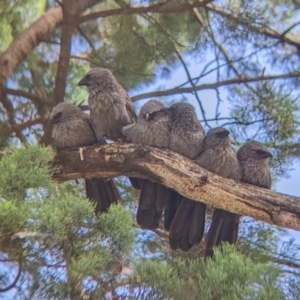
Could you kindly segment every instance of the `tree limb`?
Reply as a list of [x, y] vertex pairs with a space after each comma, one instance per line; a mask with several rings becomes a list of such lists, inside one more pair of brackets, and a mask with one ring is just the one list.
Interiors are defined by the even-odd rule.
[[[293, 40], [284, 35], [287, 33], [285, 32], [290, 30], [290, 28], [286, 30], [281, 34], [271, 29], [262, 28], [255, 25], [251, 24], [246, 20], [238, 16], [231, 12], [228, 12], [219, 7], [215, 6], [211, 3], [207, 4], [205, 8], [208, 10], [220, 15], [232, 21], [232, 20], [235, 21], [240, 24], [243, 24], [253, 31], [268, 37], [274, 39], [278, 40], [279, 42], [286, 43], [293, 46], [297, 48], [298, 52], [300, 48], [300, 43]], [[299, 24], [294, 24], [297, 25]]]
[[11, 89], [4, 87], [4, 92], [7, 94], [19, 97], [23, 97], [28, 99], [34, 102], [39, 104], [43, 104], [48, 106], [52, 106], [52, 102], [49, 100], [36, 95], [25, 91], [19, 90]]
[[133, 177], [148, 178], [171, 188], [188, 198], [211, 205], [215, 207], [242, 215], [247, 215], [274, 225], [300, 230], [300, 198], [277, 193], [250, 185], [223, 178], [202, 168], [194, 162], [174, 152], [150, 147], [143, 147], [129, 144], [114, 143], [98, 147], [73, 148], [59, 151], [54, 164], [61, 165], [61, 170], [52, 177], [58, 181], [65, 181], [78, 178], [109, 177], [124, 175]]
[[0, 56], [0, 85], [4, 83], [8, 77], [12, 74], [15, 69], [24, 59], [36, 46], [40, 41], [40, 39], [51, 32], [57, 27], [61, 24], [63, 18], [62, 11], [61, 7], [55, 7], [44, 14], [35, 22], [20, 34]]
[[17, 123], [12, 124], [11, 127], [7, 128], [0, 128], [0, 137], [2, 138], [6, 138], [10, 136], [13, 132], [19, 132], [31, 126], [39, 124], [43, 124], [47, 122], [48, 118], [47, 116], [43, 117], [39, 117], [32, 119], [29, 120], [20, 124], [15, 124]]
[[170, 3], [158, 3], [153, 5], [145, 6], [123, 8], [119, 8], [101, 11], [85, 15], [85, 16], [81, 17], [81, 23], [84, 23], [94, 19], [112, 16], [117, 15], [131, 15], [136, 14], [159, 13], [170, 13], [181, 12], [191, 10], [196, 7], [205, 7], [206, 3], [205, 1], [201, 1], [192, 3], [184, 3], [176, 5], [173, 1]]
[[173, 95], [177, 94], [190, 93], [197, 91], [208, 89], [215, 89], [219, 87], [228, 85], [244, 83], [255, 82], [267, 80], [285, 79], [290, 78], [295, 78], [300, 77], [300, 72], [292, 72], [292, 73], [273, 75], [253, 77], [235, 78], [218, 82], [183, 88], [175, 88], [167, 90], [162, 91], [158, 91], [141, 94], [131, 97], [131, 100], [134, 102], [143, 99], [165, 96]]

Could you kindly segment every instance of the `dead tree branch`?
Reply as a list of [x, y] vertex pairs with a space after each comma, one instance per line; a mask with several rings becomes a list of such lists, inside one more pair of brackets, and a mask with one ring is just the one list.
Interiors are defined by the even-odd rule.
[[53, 176], [56, 181], [65, 181], [78, 178], [107, 177], [114, 177], [122, 175], [144, 178], [160, 183], [177, 191], [184, 196], [210, 205], [214, 207], [222, 209], [242, 215], [246, 215], [271, 224], [293, 229], [300, 230], [300, 198], [277, 193], [250, 185], [223, 178], [202, 168], [194, 162], [174, 152], [150, 147], [142, 147], [130, 144], [115, 143], [99, 147], [72, 148], [58, 152], [55, 163], [61, 166], [61, 171]]

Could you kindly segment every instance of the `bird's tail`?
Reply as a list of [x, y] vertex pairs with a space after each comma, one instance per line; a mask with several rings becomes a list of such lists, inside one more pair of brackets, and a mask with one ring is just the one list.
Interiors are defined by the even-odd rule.
[[181, 196], [182, 198], [181, 202], [178, 208], [170, 227], [169, 241], [171, 249], [176, 250], [181, 249], [179, 250], [187, 251], [200, 242], [203, 236], [205, 225], [205, 219], [206, 205], [186, 198]]
[[142, 179], [137, 178], [129, 177], [129, 180], [133, 188], [137, 190], [140, 190], [142, 185]]
[[227, 242], [230, 244], [236, 244], [238, 235], [239, 224], [239, 220], [240, 216], [236, 214], [220, 209], [216, 209], [214, 213], [211, 225], [208, 233], [206, 239], [205, 258], [213, 256], [213, 248], [220, 245], [223, 242]]
[[92, 202], [95, 203], [95, 213], [98, 214], [98, 213], [107, 211], [107, 210], [112, 203], [117, 203], [121, 198], [117, 189], [112, 179], [97, 178], [93, 178], [91, 179], [87, 179], [85, 180], [86, 190], [86, 194], [87, 198], [91, 199]]
[[142, 180], [142, 184], [140, 193], [139, 202], [137, 213], [137, 223], [144, 229], [157, 229], [159, 225], [159, 222], [167, 200], [169, 192], [169, 189], [160, 184], [154, 183], [149, 180]]
[[166, 202], [164, 214], [164, 226], [165, 230], [169, 231], [170, 229], [171, 224], [176, 214], [178, 208], [180, 204], [183, 197], [180, 194], [173, 190], [169, 190], [169, 196]]

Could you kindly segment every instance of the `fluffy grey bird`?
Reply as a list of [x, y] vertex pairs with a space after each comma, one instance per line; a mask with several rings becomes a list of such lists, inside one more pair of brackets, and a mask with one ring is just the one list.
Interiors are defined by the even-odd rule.
[[110, 70], [100, 67], [98, 67], [91, 70], [78, 82], [78, 86], [86, 86], [89, 94], [88, 100], [90, 111], [90, 122], [95, 133], [98, 141], [100, 141], [105, 137], [112, 140], [122, 139], [122, 128], [127, 125], [135, 123], [136, 119], [135, 111], [132, 103], [127, 93], [123, 88], [116, 80]]
[[[52, 134], [54, 142], [54, 146], [58, 148], [65, 148], [87, 146], [97, 143], [97, 139], [89, 122], [89, 117], [78, 107], [72, 104], [63, 102], [54, 107], [51, 113], [49, 122], [54, 125], [53, 126]], [[87, 197], [96, 203], [95, 213], [106, 211], [111, 203], [115, 203], [119, 201], [120, 197], [113, 180], [110, 179], [94, 178], [85, 180]]]
[[[122, 128], [127, 125], [132, 124], [136, 122], [136, 115], [133, 104], [127, 93], [114, 77], [110, 70], [100, 67], [98, 67], [91, 70], [78, 82], [78, 86], [86, 86], [89, 94], [88, 102], [90, 110], [90, 122], [99, 143], [101, 143], [106, 139], [117, 140], [123, 138], [122, 133]], [[140, 186], [139, 180], [135, 178], [130, 178], [131, 184], [139, 190]]]
[[[145, 145], [161, 148], [168, 148], [170, 140], [170, 131], [169, 116], [167, 112], [161, 109], [165, 107], [162, 103], [156, 100], [150, 100], [142, 106], [139, 114], [137, 118], [137, 123], [133, 125], [129, 125], [123, 128], [123, 134], [127, 140], [140, 145], [147, 146]], [[161, 185], [148, 180], [143, 180], [139, 200], [137, 215], [137, 222], [142, 228], [149, 229], [154, 229], [158, 227], [159, 223], [166, 201], [169, 196], [169, 189]]]
[[268, 158], [272, 158], [272, 155], [267, 149], [264, 145], [256, 141], [252, 140], [247, 142], [238, 150], [237, 155], [238, 159], [240, 163], [242, 176], [241, 181], [260, 187], [268, 189], [272, 188], [271, 187], [271, 174], [269, 165]]
[[[238, 180], [241, 178], [241, 172], [239, 162], [236, 154], [231, 145], [231, 142], [229, 136], [229, 131], [222, 127], [219, 127], [209, 130], [203, 142], [203, 147], [200, 156], [196, 159], [197, 163], [208, 170], [217, 174], [223, 177]], [[232, 238], [236, 240], [237, 232], [236, 226], [230, 226], [225, 223], [230, 223], [231, 225], [235, 225], [235, 221], [236, 215], [220, 209], [216, 209], [213, 215], [213, 219], [206, 240], [206, 244], [205, 257], [211, 256], [213, 253], [213, 247], [217, 245], [219, 241], [218, 238], [222, 233], [222, 225], [227, 227]]]
[[[241, 172], [241, 181], [260, 187], [270, 189], [271, 187], [271, 175], [268, 160], [272, 155], [263, 144], [256, 141], [248, 141], [238, 150], [237, 155], [240, 164]], [[234, 245], [237, 241], [240, 216], [236, 214], [223, 211], [224, 210], [215, 210], [214, 219], [216, 219], [215, 224], [218, 224], [219, 230], [217, 234], [216, 246], [220, 245], [223, 242], [227, 242]], [[212, 252], [209, 249], [206, 256], [211, 256]]]
[[[186, 198], [173, 191], [172, 197], [169, 198], [167, 202], [164, 217], [165, 229], [170, 230], [169, 239], [170, 247], [174, 250], [180, 249], [184, 251], [188, 251], [193, 246], [200, 243], [204, 232], [205, 220], [205, 215], [206, 205]], [[169, 149], [185, 156], [191, 159], [195, 159], [200, 152], [205, 135], [204, 129], [198, 120], [193, 106], [186, 103], [175, 103], [168, 108], [170, 116], [171, 122], [170, 144]]]

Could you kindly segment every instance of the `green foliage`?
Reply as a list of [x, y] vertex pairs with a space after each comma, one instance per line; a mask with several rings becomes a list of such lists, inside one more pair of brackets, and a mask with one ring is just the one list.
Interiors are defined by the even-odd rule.
[[[78, 292], [73, 285], [80, 285], [84, 286], [89, 278], [94, 278], [96, 284], [109, 286], [109, 282], [117, 275], [119, 266], [126, 256], [130, 253], [135, 233], [132, 226], [133, 222], [131, 214], [121, 205], [113, 205], [108, 212], [95, 217], [94, 212], [94, 205], [86, 199], [82, 199], [80, 189], [73, 184], [66, 183], [58, 185], [51, 180], [51, 176], [55, 170], [51, 166], [51, 162], [54, 156], [52, 149], [33, 145], [13, 150], [4, 156], [0, 162], [1, 169], [0, 182], [1, 199], [0, 204], [0, 253], [8, 255], [10, 260], [18, 260], [22, 256], [22, 274], [31, 278], [30, 283], [23, 292], [31, 297], [48, 297], [56, 295], [56, 299], [63, 299]], [[91, 289], [90, 293], [100, 294], [99, 287]], [[5, 268], [0, 272], [0, 276], [6, 276]], [[43, 279], [38, 273], [43, 272]], [[65, 275], [61, 275], [62, 270]]]
[[180, 299], [217, 299], [221, 300], [242, 299], [281, 299], [283, 293], [276, 286], [276, 281], [279, 275], [279, 270], [266, 264], [256, 263], [249, 258], [234, 252], [231, 246], [224, 244], [222, 247], [222, 251], [219, 249], [215, 251], [215, 255], [213, 259], [209, 259], [205, 262], [200, 259], [175, 259], [166, 264], [162, 264], [154, 261], [149, 261], [141, 263], [137, 265], [137, 273], [134, 279], [137, 284], [142, 285], [150, 286], [155, 289], [157, 293], [167, 298]]
[[[300, 267], [297, 258], [299, 247], [292, 238], [286, 241], [286, 232], [254, 220], [242, 224], [236, 253], [223, 246], [223, 254], [217, 252], [215, 259], [205, 263], [200, 259], [203, 255], [203, 244], [185, 253], [171, 251], [161, 227], [158, 235], [151, 231], [133, 229], [138, 195], [122, 178], [117, 180], [125, 208], [119, 205], [111, 207], [108, 213], [94, 216], [92, 204], [86, 200], [82, 181], [57, 184], [51, 181], [53, 153], [51, 149], [33, 146], [13, 150], [0, 161], [0, 259], [8, 260], [18, 268], [16, 261], [23, 260], [21, 282], [26, 282], [27, 287], [20, 290], [17, 298], [38, 299], [73, 299], [80, 298], [101, 299], [113, 297], [115, 292], [122, 297], [132, 287], [132, 292], [127, 298], [144, 293], [145, 300], [165, 297], [179, 299], [278, 299], [283, 291], [288, 299], [300, 299], [299, 274], [282, 279], [272, 265], [278, 265], [286, 271], [293, 272]], [[210, 8], [170, 13], [123, 14], [100, 18], [79, 24], [72, 37], [71, 57], [65, 89], [65, 100], [79, 104], [87, 104], [87, 90], [77, 87], [78, 80], [93, 66], [109, 67], [126, 90], [133, 89], [142, 93], [141, 88], [154, 83], [163, 85], [176, 68], [180, 67], [186, 72], [191, 66], [195, 84], [203, 84], [230, 79], [238, 79], [294, 72], [299, 70], [298, 24], [299, 6], [296, 1], [261, 1], [230, 0], [214, 1]], [[204, 124], [214, 127], [216, 119], [220, 118], [218, 125], [231, 126], [231, 135], [238, 145], [252, 137], [266, 143], [274, 155], [273, 168], [275, 176], [286, 174], [291, 158], [300, 158], [299, 135], [299, 79], [286, 78], [281, 80], [225, 86], [215, 91], [218, 97], [215, 116]], [[7, 83], [7, 87], [29, 93], [52, 102], [61, 43], [61, 27], [58, 27], [41, 41], [35, 49], [24, 58]], [[58, 5], [58, 1], [48, 0], [3, 0], [0, 5], [0, 52], [6, 49], [9, 44], [44, 12]], [[12, 127], [11, 116], [17, 124], [39, 117], [46, 117], [52, 107], [39, 100], [7, 94], [13, 108], [13, 115], [0, 106], [0, 130]], [[27, 143], [34, 143], [42, 137], [45, 124], [38, 124], [21, 130]], [[163, 0], [135, 1], [125, 0], [126, 4], [137, 7], [156, 4], [166, 9], [179, 3], [192, 3], [188, 0], [167, 3]], [[120, 1], [101, 1], [83, 14], [113, 9], [120, 10]], [[19, 146], [19, 135], [14, 133], [8, 138], [0, 137], [0, 151]], [[134, 268], [136, 260], [144, 259], [136, 268], [132, 283], [128, 285], [128, 277], [119, 273], [122, 265]], [[12, 271], [0, 263], [0, 286], [7, 286], [11, 281]], [[230, 108], [227, 115], [218, 111], [219, 104], [229, 95]], [[162, 101], [176, 101], [183, 99], [176, 95]], [[203, 96], [203, 103], [211, 105], [213, 101]], [[209, 116], [215, 108], [205, 105]], [[264, 31], [274, 33], [273, 37], [266, 35]], [[222, 123], [222, 116], [230, 120]], [[286, 36], [292, 43], [284, 42]]]
[[0, 163], [1, 174], [0, 175], [0, 194], [1, 198], [22, 200], [27, 189], [31, 188], [50, 187], [51, 183], [50, 179], [54, 169], [49, 163], [54, 157], [54, 151], [50, 148], [42, 148], [37, 145], [33, 146], [15, 149], [11, 152], [4, 156]]
[[25, 29], [42, 14], [45, 10], [46, 0], [29, 0], [25, 2], [21, 0], [14, 0], [12, 1], [4, 0], [1, 2], [0, 13], [0, 52], [4, 51], [12, 41], [19, 33]]

